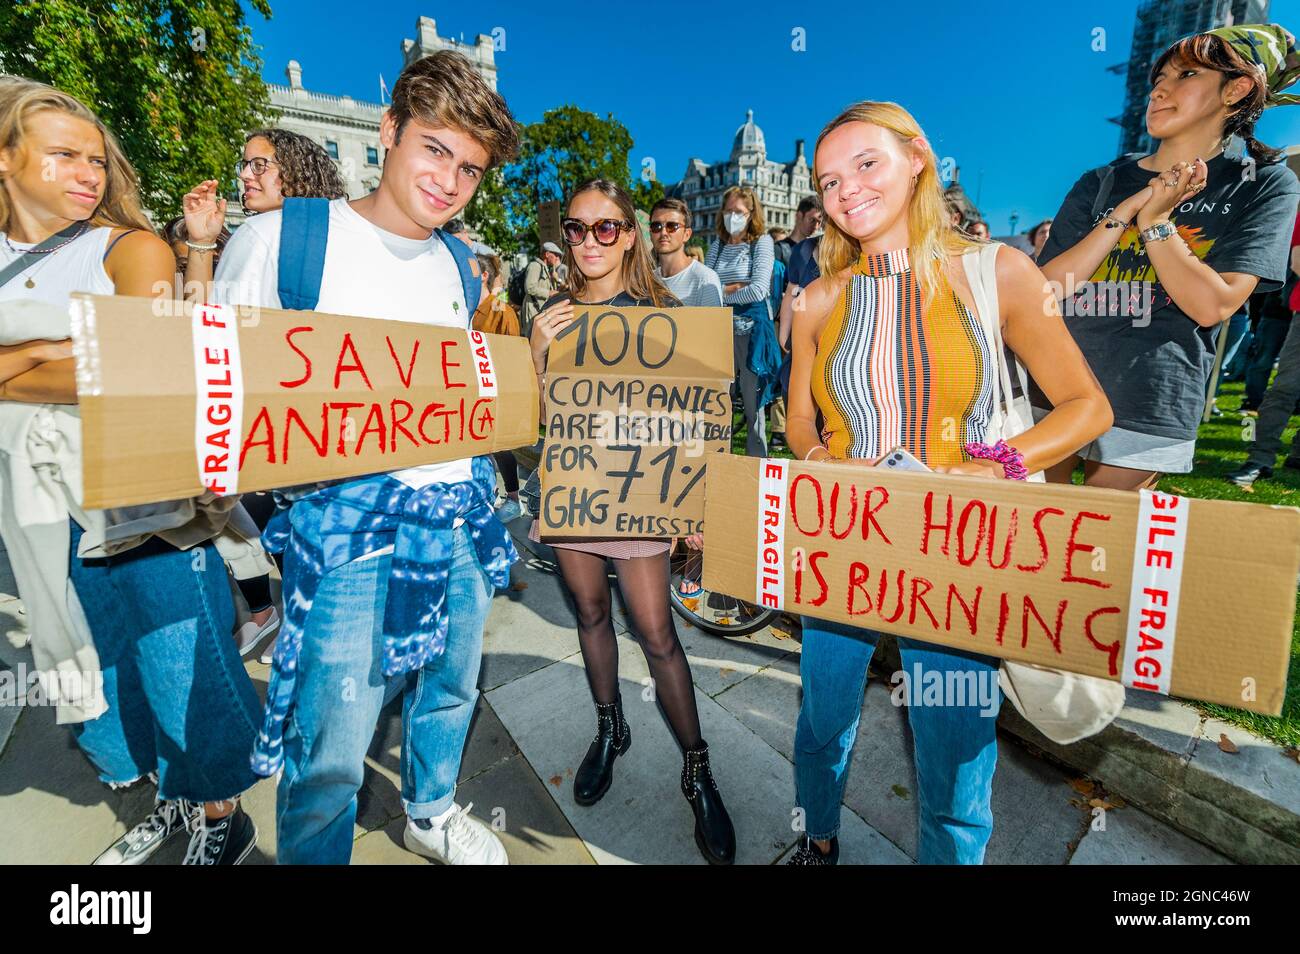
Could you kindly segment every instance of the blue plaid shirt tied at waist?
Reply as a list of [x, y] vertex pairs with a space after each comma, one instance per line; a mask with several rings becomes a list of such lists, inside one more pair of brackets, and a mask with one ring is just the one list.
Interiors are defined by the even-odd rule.
[[329, 571], [389, 545], [394, 547], [383, 619], [383, 673], [386, 677], [417, 671], [444, 651], [448, 627], [446, 592], [453, 548], [455, 519], [463, 517], [479, 562], [496, 588], [509, 584], [509, 568], [519, 557], [508, 532], [493, 511], [495, 472], [488, 456], [473, 458], [473, 480], [455, 483], [440, 483], [417, 489], [385, 475], [327, 484], [276, 512], [261, 538], [269, 553], [284, 553], [284, 619], [273, 657], [263, 726], [257, 736], [251, 762], [255, 774], [271, 776], [283, 765], [283, 733], [292, 709], [305, 624], [319, 583]]

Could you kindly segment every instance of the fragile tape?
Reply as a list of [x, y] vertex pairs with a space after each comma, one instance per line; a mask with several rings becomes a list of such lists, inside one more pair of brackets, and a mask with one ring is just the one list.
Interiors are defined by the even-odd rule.
[[758, 508], [756, 588], [756, 605], [777, 609], [783, 608], [784, 586], [784, 542], [789, 461], [765, 458], [760, 461], [758, 495]]
[[1132, 579], [1121, 681], [1125, 686], [1167, 695], [1170, 687], [1182, 577], [1184, 566], [1190, 504], [1189, 498], [1157, 492], [1141, 490], [1135, 542]]
[[469, 333], [470, 346], [474, 357], [475, 367], [475, 376], [478, 383], [480, 397], [498, 397], [497, 377], [486, 335], [479, 331], [471, 329]]
[[238, 335], [238, 319], [234, 309], [228, 306], [201, 304], [194, 307], [192, 318], [194, 368], [196, 389], [195, 448], [200, 480], [207, 489], [220, 496], [232, 495], [238, 492], [238, 467], [243, 418], [244, 389]]

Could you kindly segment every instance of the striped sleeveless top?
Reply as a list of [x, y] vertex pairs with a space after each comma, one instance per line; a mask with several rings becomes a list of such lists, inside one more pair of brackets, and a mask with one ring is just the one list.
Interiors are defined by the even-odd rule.
[[876, 458], [900, 445], [928, 466], [954, 464], [970, 459], [963, 449], [964, 443], [983, 441], [993, 409], [995, 364], [991, 344], [982, 325], [943, 278], [928, 310], [921, 311], [921, 289], [911, 270], [907, 248], [898, 251], [862, 254], [820, 334], [812, 370], [812, 393], [824, 419], [822, 440], [835, 458]]

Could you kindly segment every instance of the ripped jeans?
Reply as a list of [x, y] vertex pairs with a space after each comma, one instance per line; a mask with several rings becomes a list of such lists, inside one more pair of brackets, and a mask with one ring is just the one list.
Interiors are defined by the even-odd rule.
[[70, 726], [73, 736], [104, 782], [117, 787], [156, 772], [159, 798], [209, 802], [233, 798], [256, 783], [249, 760], [262, 709], [232, 638], [234, 610], [224, 562], [210, 542], [183, 552], [156, 537], [121, 556], [84, 560], [75, 554], [84, 531], [72, 521], [69, 579], [83, 605], [102, 670], [107, 711], [94, 720]]

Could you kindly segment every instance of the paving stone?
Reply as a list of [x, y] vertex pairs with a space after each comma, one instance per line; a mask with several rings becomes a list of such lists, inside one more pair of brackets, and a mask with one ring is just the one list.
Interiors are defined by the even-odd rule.
[[579, 651], [574, 611], [560, 579], [552, 566], [521, 550], [526, 559], [512, 567], [512, 586], [523, 585], [524, 590], [512, 589], [497, 593], [492, 602], [484, 630], [484, 655], [478, 685], [485, 690], [496, 687]]
[[1135, 690], [1128, 690], [1124, 707], [1114, 723], [1116, 727], [1133, 733], [1142, 739], [1174, 755], [1184, 758], [1190, 756], [1202, 721], [1202, 715], [1189, 705], [1170, 698]]
[[16, 598], [0, 600], [0, 646], [5, 650], [22, 648], [28, 646], [28, 620], [22, 602]]
[[793, 761], [793, 742], [800, 697], [799, 654], [793, 653], [778, 659], [769, 666], [749, 676], [716, 695], [715, 700], [788, 760]]
[[[514, 756], [477, 775], [460, 789], [461, 804], [472, 805], [470, 815], [493, 828], [501, 839], [512, 864], [593, 864], [593, 859], [545, 791], [542, 784], [521, 756]], [[352, 864], [432, 864], [436, 862], [406, 850], [403, 840], [405, 819], [391, 820], [384, 828], [362, 834], [353, 845]]]
[[19, 593], [6, 550], [0, 545], [0, 597], [17, 597]]
[[125, 789], [112, 790], [101, 782], [65, 727], [57, 725], [52, 707], [23, 708], [0, 763], [0, 864], [28, 863], [81, 865], [87, 864], [152, 810], [155, 789], [147, 780]]
[[[572, 778], [591, 738], [595, 720], [582, 667], [571, 660], [563, 660], [490, 692], [487, 697], [521, 750], [597, 860], [602, 863], [704, 863], [694, 843], [692, 814], [679, 789], [681, 755], [656, 706], [645, 700], [641, 690], [648, 674], [643, 657], [627, 639], [620, 638], [620, 677], [624, 708], [634, 740], [628, 753], [618, 759], [612, 788], [596, 806], [580, 807], [572, 800]], [[702, 728], [712, 753], [714, 773], [736, 828], [739, 863], [769, 863], [779, 857], [792, 840], [789, 791], [791, 786], [790, 764], [709, 698], [697, 692]], [[572, 700], [570, 705], [556, 705], [556, 700]]]
[[[1272, 804], [1279, 819], [1288, 818], [1294, 827], [1295, 843], [1300, 845], [1300, 764], [1284, 755], [1280, 747], [1241, 728], [1215, 719], [1207, 718], [1202, 725], [1189, 767], [1189, 794], [1200, 796], [1208, 793], [1212, 779], [1256, 796]], [[1226, 736], [1235, 748], [1236, 752], [1224, 752], [1220, 745], [1221, 736]], [[1209, 778], [1195, 778], [1202, 773]]]
[[1090, 828], [1070, 860], [1070, 865], [1216, 865], [1231, 864], [1229, 860], [1164, 824], [1134, 809], [1110, 809], [1097, 820], [1104, 819], [1104, 830]]
[[715, 696], [764, 668], [773, 664], [797, 651], [799, 647], [795, 639], [780, 639], [772, 634], [770, 627], [766, 627], [749, 636], [725, 637], [708, 633], [700, 629], [688, 626], [679, 618], [675, 618], [679, 638], [690, 659], [693, 678], [698, 688], [709, 696]]

